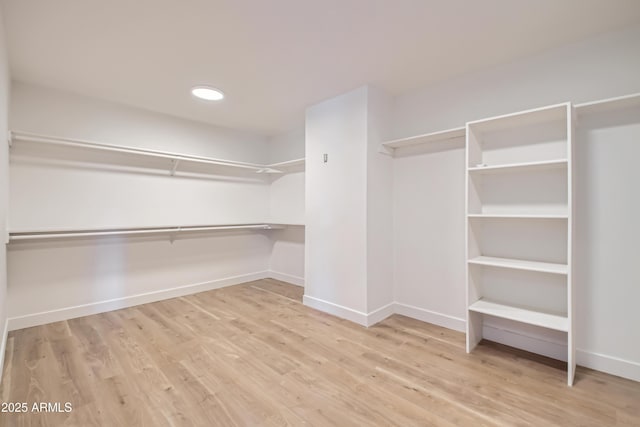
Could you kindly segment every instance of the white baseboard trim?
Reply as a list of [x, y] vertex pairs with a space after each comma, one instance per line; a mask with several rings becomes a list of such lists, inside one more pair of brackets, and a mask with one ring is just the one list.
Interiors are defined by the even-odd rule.
[[366, 327], [370, 327], [394, 314], [401, 314], [415, 319], [461, 331], [465, 331], [465, 321], [454, 317], [395, 302], [390, 303], [367, 314], [347, 307], [324, 300], [306, 295], [303, 295], [303, 301], [304, 305], [325, 312], [361, 325]]
[[576, 349], [576, 360], [578, 365], [586, 367], [613, 375], [640, 382], [640, 363], [611, 356], [588, 351], [580, 349]]
[[7, 327], [10, 331], [90, 315], [158, 301], [197, 293], [269, 277], [269, 271], [264, 271], [229, 277], [215, 280], [156, 291], [86, 304], [9, 318]]
[[4, 327], [2, 335], [2, 341], [0, 344], [0, 383], [2, 379], [2, 375], [4, 364], [5, 354], [8, 336], [9, 328], [9, 320], [10, 319], [6, 318], [4, 323]]
[[395, 313], [395, 303], [393, 302], [388, 304], [373, 311], [366, 315], [366, 326], [369, 327], [374, 325], [380, 322]]
[[302, 277], [295, 276], [271, 270], [268, 270], [268, 277], [295, 285], [299, 286], [304, 287], [305, 279]]
[[362, 312], [314, 297], [303, 295], [303, 302], [304, 305], [336, 316], [353, 322], [366, 327], [367, 325], [367, 315]]
[[402, 303], [395, 302], [395, 313], [409, 317], [414, 319], [433, 324], [457, 331], [464, 332], [466, 328], [466, 320], [437, 312]]

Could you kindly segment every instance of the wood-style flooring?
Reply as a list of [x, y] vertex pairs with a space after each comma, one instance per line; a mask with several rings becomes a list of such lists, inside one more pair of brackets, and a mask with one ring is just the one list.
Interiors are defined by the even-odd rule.
[[267, 279], [213, 291], [12, 332], [9, 337], [0, 396], [2, 402], [49, 402], [72, 403], [73, 411], [68, 413], [0, 414], [0, 426], [278, 426], [282, 425], [347, 426], [481, 426], [572, 426], [600, 426], [619, 425], [640, 426], [640, 384], [580, 367], [573, 388], [567, 388], [564, 364], [491, 343], [482, 343], [471, 355], [464, 352], [464, 334], [396, 315], [368, 329], [301, 305], [302, 288]]

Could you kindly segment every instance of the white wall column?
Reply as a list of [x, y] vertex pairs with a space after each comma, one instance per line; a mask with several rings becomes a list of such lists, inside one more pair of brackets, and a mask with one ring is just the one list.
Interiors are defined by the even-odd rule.
[[385, 131], [387, 98], [381, 91], [366, 86], [310, 107], [306, 115], [306, 269], [305, 304], [367, 326], [391, 313], [393, 297], [391, 234], [392, 230], [391, 207], [391, 159], [377, 153], [377, 148]]

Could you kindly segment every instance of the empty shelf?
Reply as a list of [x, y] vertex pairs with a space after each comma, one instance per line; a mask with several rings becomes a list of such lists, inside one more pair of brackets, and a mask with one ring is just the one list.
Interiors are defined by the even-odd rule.
[[515, 259], [482, 256], [481, 256], [468, 260], [468, 263], [473, 264], [524, 270], [565, 275], [569, 273], [567, 264], [561, 264], [541, 262], [530, 261]]
[[568, 214], [467, 214], [468, 218], [508, 218], [537, 219], [568, 219]]
[[466, 134], [466, 130], [465, 127], [461, 127], [452, 129], [425, 134], [388, 141], [381, 144], [386, 149], [392, 152], [396, 149], [444, 141], [460, 138], [464, 138]]
[[548, 122], [561, 121], [566, 121], [568, 110], [570, 106], [569, 102], [556, 105], [529, 110], [470, 122], [467, 123], [469, 131], [477, 133], [492, 132], [500, 131]]
[[559, 168], [566, 168], [568, 164], [567, 159], [557, 159], [551, 160], [529, 162], [513, 163], [507, 164], [493, 165], [470, 167], [468, 169], [470, 173], [488, 173], [511, 172], [519, 172], [539, 169], [541, 170]]
[[555, 330], [567, 332], [569, 328], [569, 321], [567, 317], [524, 308], [497, 303], [482, 299], [469, 306], [469, 310], [475, 312], [516, 321]]

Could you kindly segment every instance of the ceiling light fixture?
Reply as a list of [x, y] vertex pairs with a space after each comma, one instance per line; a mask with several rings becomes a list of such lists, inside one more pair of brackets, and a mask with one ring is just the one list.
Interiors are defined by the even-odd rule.
[[205, 100], [210, 101], [214, 101], [223, 100], [224, 96], [223, 92], [218, 89], [212, 87], [206, 86], [196, 86], [191, 89], [191, 93], [196, 97]]

